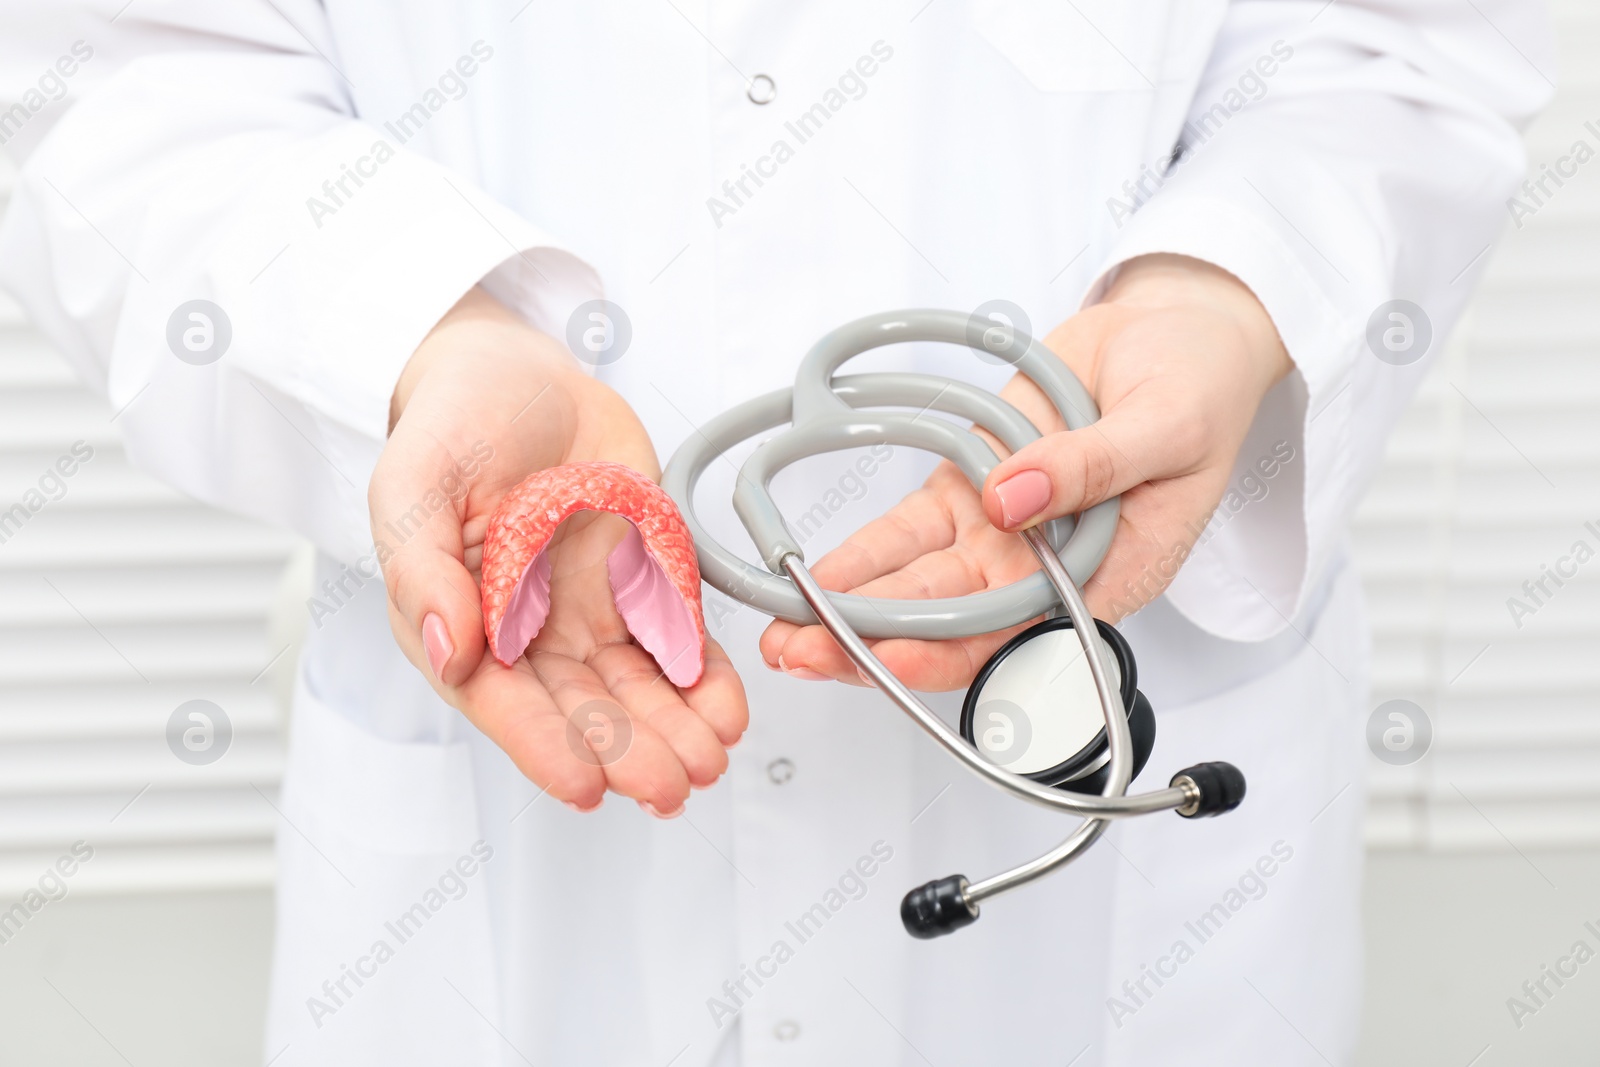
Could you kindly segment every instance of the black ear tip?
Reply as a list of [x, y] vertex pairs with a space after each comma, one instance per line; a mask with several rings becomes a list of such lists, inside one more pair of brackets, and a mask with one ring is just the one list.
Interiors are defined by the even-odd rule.
[[1176, 786], [1187, 780], [1197, 787], [1199, 794], [1198, 798], [1185, 807], [1178, 809], [1179, 814], [1187, 818], [1213, 816], [1227, 813], [1237, 808], [1246, 795], [1246, 783], [1242, 772], [1232, 764], [1224, 762], [1208, 762], [1184, 769], [1174, 776], [1170, 784]]
[[920, 939], [932, 939], [949, 933], [975, 922], [979, 915], [978, 906], [968, 902], [965, 895], [969, 882], [964, 876], [954, 875], [943, 879], [932, 881], [909, 892], [902, 901], [901, 914], [903, 924], [910, 935]]

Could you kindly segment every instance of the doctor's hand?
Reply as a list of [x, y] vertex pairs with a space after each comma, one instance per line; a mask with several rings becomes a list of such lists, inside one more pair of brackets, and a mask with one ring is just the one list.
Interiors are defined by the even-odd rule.
[[681, 811], [692, 787], [710, 786], [727, 768], [726, 748], [740, 738], [749, 718], [742, 685], [722, 648], [710, 641], [702, 681], [682, 692], [667, 681], [651, 656], [633, 643], [614, 605], [605, 557], [621, 539], [627, 520], [585, 511], [564, 522], [547, 550], [552, 569], [550, 615], [526, 655], [507, 668], [487, 650], [478, 583], [487, 521], [506, 493], [535, 471], [570, 462], [610, 460], [659, 477], [654, 448], [636, 415], [614, 391], [582, 373], [562, 344], [528, 326], [480, 289], [472, 291], [436, 326], [406, 365], [393, 394], [390, 435], [369, 485], [369, 508], [387, 589], [390, 623], [400, 647], [436, 690], [507, 754], [530, 780], [573, 808], [590, 811], [610, 790], [634, 799], [651, 814], [668, 817]]
[[[1045, 436], [995, 466], [980, 494], [951, 462], [940, 463], [922, 488], [814, 563], [813, 574], [825, 588], [878, 597], [914, 599], [960, 596], [1008, 585], [1038, 569], [1037, 559], [1015, 531], [1074, 513], [1121, 493], [1120, 522], [1105, 560], [1083, 590], [1095, 617], [1114, 622], [1158, 596], [1192, 548], [1225, 491], [1236, 457], [1263, 397], [1292, 367], [1285, 349], [1264, 309], [1242, 282], [1214, 266], [1182, 256], [1150, 255], [1125, 263], [1102, 302], [1077, 313], [1044, 340], [1082, 381], [1100, 405], [1102, 418], [1089, 428], [1069, 432], [1042, 392], [1021, 374], [1000, 394], [1030, 418]], [[949, 641], [880, 640], [873, 643], [875, 654], [911, 687], [933, 692], [963, 688], [1019, 626], [1003, 632]], [[825, 630], [778, 621], [769, 626], [759, 643], [767, 666], [804, 678], [867, 684]]]

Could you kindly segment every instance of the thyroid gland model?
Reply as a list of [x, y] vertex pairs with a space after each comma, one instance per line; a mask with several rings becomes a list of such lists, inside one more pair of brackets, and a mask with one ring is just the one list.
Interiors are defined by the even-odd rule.
[[546, 550], [560, 523], [582, 510], [611, 512], [630, 521], [626, 537], [607, 557], [609, 582], [616, 607], [633, 639], [652, 655], [670, 682], [683, 689], [697, 683], [704, 669], [706, 639], [700, 589], [700, 575], [691, 536], [675, 503], [657, 484], [623, 464], [593, 461], [549, 468], [528, 477], [506, 496], [489, 520], [483, 549], [482, 605], [486, 634], [494, 656], [508, 666], [520, 658], [549, 617], [551, 569]]

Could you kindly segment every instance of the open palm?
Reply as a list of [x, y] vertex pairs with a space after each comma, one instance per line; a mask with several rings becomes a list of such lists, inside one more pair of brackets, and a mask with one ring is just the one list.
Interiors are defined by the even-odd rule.
[[712, 642], [701, 681], [685, 691], [672, 686], [649, 653], [634, 645], [612, 599], [605, 557], [622, 539], [626, 519], [584, 512], [566, 522], [548, 547], [551, 570], [551, 613], [526, 654], [508, 668], [492, 657], [485, 639], [478, 584], [487, 521], [506, 494], [530, 474], [554, 465], [595, 460], [621, 462], [653, 477], [660, 474], [652, 447], [636, 416], [613, 391], [577, 372], [557, 344], [475, 297], [440, 324], [414, 357], [397, 390], [395, 427], [375, 472], [369, 495], [374, 531], [381, 541], [399, 516], [415, 515], [418, 502], [448, 498], [384, 563], [392, 628], [402, 649], [443, 695], [510, 756], [525, 776], [574, 808], [592, 810], [609, 790], [633, 798], [659, 816], [680, 812], [692, 786], [709, 786], [727, 767], [726, 747], [740, 737], [749, 719], [742, 686], [725, 653]]

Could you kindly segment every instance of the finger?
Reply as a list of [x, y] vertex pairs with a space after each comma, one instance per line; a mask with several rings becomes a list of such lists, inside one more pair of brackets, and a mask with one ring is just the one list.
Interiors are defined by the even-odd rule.
[[598, 806], [606, 792], [606, 773], [596, 760], [581, 758], [570, 743], [570, 725], [525, 660], [509, 668], [486, 656], [477, 671], [454, 694], [466, 717], [495, 744], [506, 752], [523, 775], [555, 798], [584, 811]]
[[[939, 641], [892, 638], [868, 642], [871, 651], [889, 671], [911, 688], [931, 692], [951, 691], [969, 686], [975, 675], [1001, 645], [1037, 620], [1031, 620], [1020, 625], [992, 633]], [[811, 669], [831, 679], [857, 685], [871, 685], [857, 671], [854, 663], [820, 626], [798, 627], [794, 640], [817, 642], [815, 646], [808, 645], [804, 654], [810, 657]]]
[[784, 669], [780, 663], [780, 656], [783, 648], [789, 639], [803, 627], [785, 620], [775, 619], [766, 626], [758, 641], [758, 649], [766, 666], [772, 670], [780, 670]]
[[884, 515], [872, 520], [850, 535], [843, 543], [823, 556], [810, 568], [813, 576], [825, 589], [849, 590], [903, 567], [924, 554], [947, 547], [954, 542], [955, 527], [950, 511], [939, 494], [927, 487], [911, 493]]
[[414, 458], [385, 451], [369, 487], [369, 509], [388, 596], [398, 615], [392, 617], [397, 641], [417, 668], [445, 687], [458, 686], [467, 680], [483, 656], [486, 643], [478, 587], [463, 561], [464, 552], [458, 501], [447, 496], [441, 487], [461, 485], [458, 469], [444, 448]]
[[[950, 547], [956, 540], [957, 518], [947, 501], [947, 493], [934, 488], [942, 478], [953, 477], [965, 483], [965, 476], [952, 464], [945, 463], [935, 470], [927, 486], [910, 494], [886, 514], [868, 523], [811, 566], [811, 573], [826, 590], [851, 591], [875, 579], [905, 567], [920, 556]], [[777, 619], [763, 631], [758, 647], [767, 665], [773, 669], [784, 669], [779, 660], [783, 646], [800, 626]], [[864, 685], [852, 672], [842, 681]], [[975, 503], [977, 494], [967, 486]]]
[[1188, 557], [1199, 534], [1203, 531], [1214, 503], [1202, 476], [1195, 475], [1166, 482], [1159, 486], [1137, 486], [1123, 496], [1118, 527], [1107, 556], [1082, 591], [1093, 616], [1114, 623], [1143, 608], [1163, 593]]
[[[848, 591], [854, 594], [884, 599], [924, 600], [968, 595], [985, 589], [989, 584], [975, 556], [953, 548], [924, 555], [901, 569]], [[936, 642], [887, 639], [873, 644], [873, 650], [898, 677], [917, 688], [948, 690], [964, 685], [963, 677], [970, 677], [970, 660], [975, 650], [971, 639]], [[786, 637], [776, 657], [781, 669], [791, 672], [808, 671], [837, 680], [864, 684], [854, 664], [824, 628], [816, 625], [793, 629]], [[901, 674], [885, 656], [910, 673]]]
[[1002, 631], [943, 641], [929, 641], [895, 638], [878, 642], [872, 649], [889, 671], [911, 688], [927, 692], [943, 692], [963, 689], [969, 686], [983, 666], [1001, 645], [1030, 625], [1031, 621]]
[[634, 721], [646, 724], [665, 741], [682, 766], [691, 785], [701, 787], [712, 785], [727, 768], [726, 750], [709, 724], [689, 707], [652, 657], [635, 645], [619, 643], [603, 646], [589, 663], [606, 687]]
[[1017, 530], [1081, 511], [1142, 483], [1191, 471], [1200, 448], [1165, 417], [1161, 405], [1144, 405], [1131, 396], [1087, 428], [1049, 434], [998, 464], [985, 481], [983, 507], [991, 524], [1003, 530]]
[[[768, 625], [760, 640], [760, 647], [767, 666], [804, 681], [835, 681], [863, 687], [871, 684], [858, 673], [853, 663], [822, 626], [815, 624], [803, 626], [776, 619]], [[795, 662], [791, 664], [787, 647], [795, 641]]]
[[564, 743], [577, 747], [579, 756], [586, 747], [605, 774], [607, 785], [615, 792], [654, 807], [659, 815], [680, 811], [689, 794], [689, 779], [681, 762], [664, 739], [646, 723], [629, 715], [627, 709], [619, 704], [597, 673], [585, 664], [566, 656], [535, 650], [528, 659], [562, 715], [572, 723]]
[[[875, 577], [861, 585], [849, 584], [827, 586], [854, 595], [882, 598], [923, 600], [948, 596], [961, 596], [984, 588], [982, 577], [970, 556], [948, 547], [914, 558], [894, 572]], [[763, 634], [759, 645], [767, 665], [805, 680], [830, 679], [858, 685], [867, 685], [842, 649], [821, 625], [802, 626], [775, 620]]]
[[725, 749], [730, 748], [742, 738], [749, 722], [748, 700], [741, 680], [729, 657], [717, 642], [708, 639], [704, 672], [698, 683], [681, 693], [689, 706], [709, 724]]

